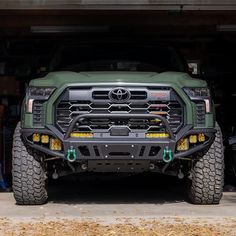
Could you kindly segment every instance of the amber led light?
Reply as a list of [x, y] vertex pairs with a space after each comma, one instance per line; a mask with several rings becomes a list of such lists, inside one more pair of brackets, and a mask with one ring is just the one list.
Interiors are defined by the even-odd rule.
[[81, 138], [92, 138], [93, 137], [93, 133], [86, 133], [82, 132], [84, 133], [80, 132], [72, 132], [70, 135], [70, 137]]
[[148, 138], [168, 138], [169, 136], [169, 134], [167, 133], [147, 133], [146, 136]]

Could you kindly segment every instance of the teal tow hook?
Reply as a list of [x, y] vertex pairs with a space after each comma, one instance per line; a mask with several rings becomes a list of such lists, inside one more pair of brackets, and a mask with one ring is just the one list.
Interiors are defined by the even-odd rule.
[[76, 155], [76, 151], [72, 146], [69, 150], [68, 148], [66, 159], [70, 162], [72, 162], [76, 161], [77, 157]]
[[167, 163], [171, 162], [173, 159], [173, 157], [172, 150], [167, 147], [164, 149], [164, 150], [162, 158], [163, 161]]

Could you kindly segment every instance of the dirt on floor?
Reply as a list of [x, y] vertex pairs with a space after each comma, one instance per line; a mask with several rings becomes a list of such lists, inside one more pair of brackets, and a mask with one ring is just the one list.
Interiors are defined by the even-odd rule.
[[19, 235], [20, 236], [68, 236], [100, 236], [98, 235], [107, 236], [117, 235], [128, 236], [132, 235], [139, 236], [174, 236], [178, 235], [183, 236], [201, 236], [199, 235], [208, 236], [231, 236], [236, 235], [236, 220], [234, 219], [228, 220], [223, 223], [216, 223], [201, 219], [202, 220], [195, 220], [188, 222], [181, 219], [174, 219], [169, 222], [165, 219], [156, 221], [157, 220], [147, 221], [129, 222], [129, 220], [110, 224], [93, 221], [79, 221], [75, 219], [71, 220], [66, 219], [50, 220], [40, 219], [29, 221], [29, 220], [20, 222], [18, 221], [11, 221], [7, 219], [0, 219], [0, 235], [9, 236]]

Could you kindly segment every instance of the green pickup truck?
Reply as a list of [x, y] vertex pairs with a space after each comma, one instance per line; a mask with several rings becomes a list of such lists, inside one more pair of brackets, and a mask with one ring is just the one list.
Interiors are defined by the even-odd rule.
[[60, 176], [88, 172], [131, 173], [154, 172], [186, 178], [189, 200], [195, 204], [218, 204], [222, 196], [224, 177], [224, 157], [221, 131], [215, 120], [214, 107], [209, 90], [205, 81], [192, 78], [186, 71], [186, 67], [176, 52], [170, 48], [162, 49], [162, 53], [158, 54], [157, 58], [164, 54], [166, 60], [157, 59], [155, 63], [149, 61], [144, 57], [139, 60], [128, 57], [115, 57], [107, 59], [81, 62], [62, 71], [48, 73], [45, 77], [32, 80], [29, 85], [23, 102], [21, 120], [15, 129], [13, 148], [13, 191], [17, 204], [24, 205], [45, 204], [48, 198], [47, 187], [47, 179], [51, 177], [56, 179]]

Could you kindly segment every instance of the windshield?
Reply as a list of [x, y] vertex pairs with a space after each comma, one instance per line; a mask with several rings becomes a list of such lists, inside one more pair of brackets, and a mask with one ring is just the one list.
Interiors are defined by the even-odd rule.
[[155, 72], [172, 71], [176, 71], [185, 72], [185, 67], [183, 62], [177, 53], [173, 49], [164, 47], [132, 47], [110, 46], [102, 47], [96, 46], [98, 47], [66, 47], [59, 49], [52, 61], [51, 67], [51, 71], [66, 70], [78, 72], [83, 71], [134, 71]]

